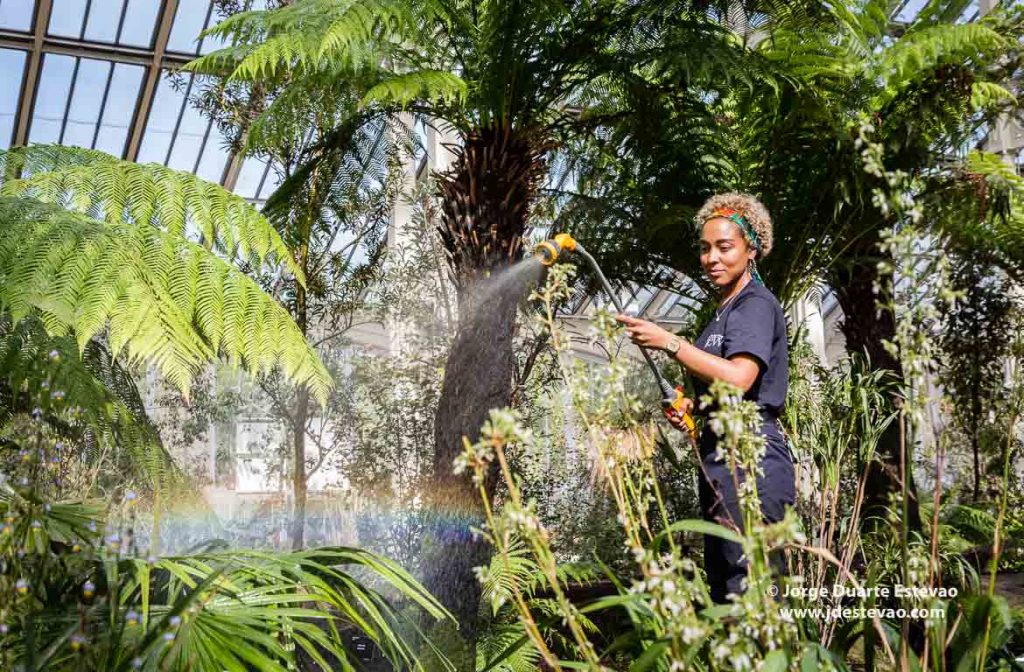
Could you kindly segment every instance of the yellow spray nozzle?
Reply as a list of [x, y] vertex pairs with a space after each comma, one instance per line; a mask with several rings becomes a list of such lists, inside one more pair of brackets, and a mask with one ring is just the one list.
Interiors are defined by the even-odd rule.
[[569, 234], [561, 233], [555, 236], [551, 239], [538, 243], [534, 249], [534, 253], [540, 257], [541, 263], [545, 266], [552, 266], [557, 260], [562, 251], [572, 251], [576, 249], [577, 243]]
[[576, 249], [577, 243], [568, 233], [560, 233], [555, 235], [553, 239], [563, 250], [572, 251]]

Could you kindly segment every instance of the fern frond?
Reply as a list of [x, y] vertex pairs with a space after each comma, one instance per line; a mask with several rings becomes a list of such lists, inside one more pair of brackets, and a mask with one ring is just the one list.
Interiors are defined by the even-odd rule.
[[1017, 99], [1013, 93], [1004, 87], [993, 82], [976, 81], [972, 83], [971, 94], [971, 103], [973, 108], [979, 110], [987, 109], [1004, 104], [1011, 104], [1016, 105]]
[[[433, 2], [409, 3], [402, 0], [298, 0], [282, 8], [260, 12], [246, 12], [230, 17], [206, 32], [226, 40], [249, 44], [251, 48], [241, 59], [230, 76], [235, 79], [250, 80], [272, 77], [289, 69], [311, 72], [323, 67], [335, 67], [339, 64], [357, 68], [375, 68], [390, 38], [395, 37], [395, 44], [402, 43], [402, 37], [440, 15]], [[214, 70], [240, 55], [236, 49], [229, 48], [201, 58], [185, 67], [190, 70], [201, 71]]]
[[960, 169], [939, 177], [928, 184], [927, 198], [936, 228], [963, 256], [996, 266], [1018, 281], [1024, 280], [1024, 179], [998, 155], [986, 152], [972, 151]]
[[53, 145], [36, 145], [13, 149], [0, 155], [0, 165], [6, 170], [21, 170], [26, 177], [5, 181], [0, 194], [8, 196], [30, 196], [41, 201], [57, 204], [111, 223], [129, 222], [139, 225], [148, 224], [172, 234], [182, 236], [195, 232], [203, 244], [233, 260], [238, 259], [258, 265], [271, 260], [284, 264], [300, 283], [304, 283], [303, 273], [278, 233], [262, 215], [242, 198], [193, 174], [154, 164], [142, 165], [121, 160], [99, 151]]
[[507, 552], [496, 554], [492, 559], [482, 587], [482, 602], [491, 604], [492, 614], [497, 614], [501, 607], [511, 602], [516, 588], [521, 593], [530, 591], [538, 578], [539, 570], [525, 543], [517, 539], [510, 546]]
[[990, 27], [975, 23], [931, 25], [918, 30], [910, 31], [882, 52], [882, 56], [871, 70], [869, 79], [876, 77], [886, 83], [875, 105], [877, 109], [899, 94], [903, 86], [928, 74], [938, 66], [947, 63], [957, 63], [979, 56], [1007, 48], [1007, 41]]
[[377, 102], [385, 104], [394, 103], [405, 105], [418, 100], [438, 101], [455, 104], [464, 102], [467, 92], [467, 84], [463, 79], [453, 73], [439, 70], [421, 70], [392, 76], [375, 85], [365, 94], [362, 100], [363, 105]]
[[0, 307], [9, 310], [15, 321], [36, 313], [54, 336], [73, 333], [81, 349], [106, 327], [112, 353], [126, 352], [129, 362], [150, 361], [176, 386], [186, 393], [193, 377], [218, 354], [256, 374], [266, 373], [278, 366], [290, 381], [308, 386], [315, 398], [324, 403], [332, 383], [329, 374], [286, 310], [243, 273], [197, 244], [153, 227], [101, 222], [53, 206], [26, 199], [0, 198]]
[[541, 660], [541, 654], [529, 640], [521, 622], [506, 625], [493, 625], [484, 632], [477, 643], [476, 652], [477, 659], [476, 670], [488, 669], [493, 672], [534, 672]]

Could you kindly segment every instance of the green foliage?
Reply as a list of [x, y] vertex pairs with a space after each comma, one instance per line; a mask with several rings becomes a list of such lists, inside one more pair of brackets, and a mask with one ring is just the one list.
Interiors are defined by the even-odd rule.
[[962, 296], [946, 312], [940, 341], [943, 357], [941, 380], [948, 398], [947, 402], [955, 428], [962, 434], [964, 447], [971, 454], [973, 471], [972, 497], [976, 501], [981, 498], [986, 474], [984, 468], [991, 458], [1001, 454], [1006, 445], [1005, 418], [1007, 407], [1005, 394], [1004, 363], [1010, 354], [1010, 342], [1017, 325], [1012, 311], [1011, 284], [1005, 275], [994, 268], [971, 260], [960, 260], [952, 281]]
[[174, 170], [155, 164], [142, 165], [120, 160], [98, 151], [52, 145], [36, 145], [0, 153], [0, 171], [7, 175], [21, 173], [23, 178], [5, 180], [0, 195], [30, 197], [98, 218], [113, 225], [129, 222], [135, 225], [149, 224], [174, 236], [197, 236], [203, 245], [233, 262], [249, 263], [257, 267], [275, 259], [304, 283], [303, 274], [278, 233], [265, 218], [242, 198], [193, 174]]
[[463, 101], [466, 95], [466, 83], [456, 75], [449, 72], [438, 70], [421, 70], [415, 72], [396, 75], [374, 85], [363, 97], [363, 104], [377, 103], [407, 105], [416, 101], [435, 98], [441, 101], [457, 104]]
[[[58, 430], [79, 414], [67, 406], [63, 389], [39, 388], [29, 393], [33, 412], [17, 414], [5, 429], [0, 450], [0, 665], [5, 669], [83, 669], [131, 670], [245, 669], [294, 670], [300, 661], [314, 661], [323, 668], [356, 669], [346, 644], [352, 631], [370, 639], [397, 667], [421, 670], [401, 632], [408, 628], [391, 600], [402, 600], [436, 620], [449, 618], [443, 607], [395, 562], [359, 548], [333, 547], [284, 554], [249, 550], [228, 550], [222, 542], [211, 542], [185, 556], [156, 556], [157, 530], [152, 528], [148, 541], [136, 515], [144, 499], [125, 487], [124, 473], [103, 502], [94, 497], [105, 489], [102, 482], [86, 481], [74, 500], [64, 496], [63, 480], [77, 468]], [[51, 381], [60, 380], [60, 356], [48, 357]], [[86, 470], [109, 470], [113, 465], [100, 460], [85, 464]], [[392, 597], [368, 587], [372, 581]]]
[[[179, 480], [178, 470], [146, 415], [144, 405], [130, 373], [115, 359], [100, 341], [89, 341], [82, 353], [72, 336], [49, 336], [37, 318], [31, 317], [12, 325], [7, 321], [0, 326], [0, 424], [5, 431], [18, 415], [32, 412], [31, 400], [47, 391], [60, 391], [60, 398], [51, 406], [45, 405], [40, 409], [62, 439], [74, 443], [83, 458], [91, 458], [87, 445], [115, 446], [120, 479], [130, 476], [158, 488], [171, 486]], [[59, 414], [66, 409], [75, 409], [71, 418], [61, 418]]]
[[420, 22], [437, 15], [434, 2], [412, 4], [401, 0], [358, 0], [340, 3], [335, 0], [301, 0], [277, 10], [240, 12], [203, 33], [242, 43], [244, 49], [238, 45], [204, 56], [188, 66], [191, 70], [223, 72], [225, 64], [231, 66], [230, 75], [237, 79], [252, 79], [271, 78], [283, 69], [314, 71], [333, 62], [342, 62], [354, 69], [376, 66], [386, 53], [378, 49], [379, 39], [412, 28]]
[[105, 329], [114, 355], [124, 352], [131, 363], [149, 360], [174, 384], [186, 392], [193, 376], [212, 358], [220, 354], [256, 373], [266, 373], [278, 365], [291, 380], [308, 385], [318, 399], [325, 399], [331, 384], [329, 375], [286, 311], [244, 274], [195, 243], [152, 227], [102, 222], [33, 200], [4, 198], [0, 200], [0, 225], [5, 233], [0, 243], [0, 261], [4, 269], [0, 284], [0, 307], [10, 312], [15, 323], [30, 314], [38, 315], [50, 333], [61, 335], [73, 332], [80, 348]]
[[927, 203], [937, 211], [939, 228], [965, 257], [981, 264], [991, 264], [1002, 270], [1019, 283], [1024, 277], [1024, 182], [999, 155], [972, 150], [960, 171], [943, 179], [936, 179], [935, 197]]
[[[873, 61], [863, 76], [867, 82], [877, 78], [881, 84], [871, 103], [873, 109], [883, 110], [911, 86], [925, 77], [932, 76], [939, 66], [951, 64], [957, 65], [976, 60], [984, 61], [998, 58], [1008, 46], [1007, 41], [990, 26], [980, 23], [965, 23], [961, 24], [915, 25], [889, 48], [884, 50]], [[999, 85], [992, 82], [985, 82], [985, 93], [981, 94], [981, 99], [1000, 101], [1014, 98], [1009, 92], [997, 93]]]
[[[535, 669], [541, 658], [539, 651], [531, 645], [523, 623], [517, 617], [514, 601], [517, 592], [522, 595], [531, 611], [537, 614], [541, 632], [551, 647], [569, 654], [575, 651], [575, 644], [559, 630], [561, 619], [558, 602], [544, 595], [545, 578], [540, 568], [533, 559], [528, 548], [522, 541], [511, 543], [506, 552], [492, 558], [489, 567], [480, 573], [483, 587], [481, 609], [490, 606], [485, 634], [477, 644], [477, 671], [494, 670], [498, 672], [515, 672]], [[600, 580], [602, 574], [599, 566], [588, 563], [560, 563], [556, 569], [557, 578], [564, 588], [588, 586]], [[579, 617], [584, 630], [593, 634], [598, 631], [597, 625], [582, 613]]]
[[[945, 15], [951, 3], [937, 2], [910, 26], [891, 26], [892, 2], [844, 2], [795, 13], [771, 12], [759, 29], [759, 39], [743, 43], [724, 26], [704, 27], [666, 22], [653, 40], [664, 48], [628, 87], [611, 88], [590, 106], [598, 133], [574, 148], [575, 192], [588, 195], [566, 208], [561, 226], [590, 241], [607, 273], [647, 284], [667, 265], [707, 289], [695, 252], [699, 235], [690, 220], [697, 207], [712, 193], [736, 190], [755, 194], [765, 203], [774, 220], [774, 249], [758, 268], [784, 304], [799, 296], [844, 257], [874, 254], [875, 236], [890, 223], [871, 205], [876, 178], [863, 173], [849, 124], [861, 113], [873, 118], [886, 151], [885, 165], [915, 175], [956, 174], [945, 168], [989, 118], [1014, 99], [1004, 85], [1013, 63], [1003, 64], [1007, 46], [1020, 29], [1019, 23], [998, 10], [981, 22], [959, 24]], [[722, 63], [722, 69], [710, 77], [699, 68], [709, 63]], [[939, 210], [928, 209], [928, 224], [937, 224]]]
[[[0, 492], [0, 514], [16, 522], [0, 541], [0, 551], [9, 572], [0, 582], [6, 601], [0, 620], [10, 628], [0, 635], [0, 660], [32, 662], [40, 669], [161, 669], [245, 669], [251, 664], [265, 670], [292, 670], [300, 653], [326, 668], [356, 669], [344, 642], [344, 631], [355, 629], [369, 637], [392, 661], [418, 669], [406, 642], [396, 634], [401, 624], [388, 600], [353, 577], [352, 570], [368, 570], [402, 597], [413, 601], [435, 618], [444, 618], [444, 611], [404, 570], [388, 560], [362, 550], [338, 547], [283, 554], [253, 551], [206, 551], [180, 557], [168, 556], [147, 560], [121, 554], [111, 532], [103, 542], [101, 511], [96, 505], [70, 502], [41, 507], [41, 502], [6, 487]], [[29, 554], [14, 561], [13, 549], [30, 548]], [[31, 577], [24, 591], [14, 584], [18, 578]]]

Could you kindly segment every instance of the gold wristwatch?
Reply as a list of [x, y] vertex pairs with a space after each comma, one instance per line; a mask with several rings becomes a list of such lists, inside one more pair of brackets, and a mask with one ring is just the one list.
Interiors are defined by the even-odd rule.
[[668, 341], [665, 348], [665, 351], [672, 355], [676, 354], [680, 348], [682, 344], [682, 340], [680, 337], [673, 335]]

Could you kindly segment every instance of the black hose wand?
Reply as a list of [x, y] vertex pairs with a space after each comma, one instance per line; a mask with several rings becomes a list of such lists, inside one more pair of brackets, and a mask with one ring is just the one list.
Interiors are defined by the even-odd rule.
[[[561, 233], [550, 239], [543, 241], [536, 246], [534, 252], [540, 259], [543, 266], [553, 266], [562, 252], [573, 252], [583, 258], [595, 272], [602, 286], [619, 312], [626, 312], [618, 297], [593, 257], [574, 239], [569, 234]], [[696, 441], [696, 426], [691, 415], [683, 410], [684, 395], [681, 385], [673, 388], [660, 371], [645, 347], [639, 346], [640, 351], [653, 374], [662, 394], [662, 404], [667, 414], [681, 417], [691, 438]]]

